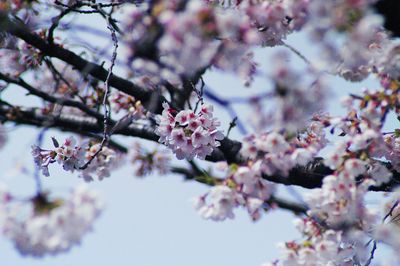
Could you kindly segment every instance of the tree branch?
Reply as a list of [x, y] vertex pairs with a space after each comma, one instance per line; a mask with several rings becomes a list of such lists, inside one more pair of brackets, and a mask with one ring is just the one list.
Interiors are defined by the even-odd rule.
[[[9, 121], [19, 124], [31, 125], [41, 127], [49, 127], [58, 128], [62, 130], [82, 134], [81, 132], [94, 133], [103, 133], [103, 128], [96, 120], [89, 117], [82, 117], [62, 114], [58, 116], [48, 115], [44, 115], [39, 110], [32, 108], [26, 109], [4, 105], [0, 105], [0, 120]], [[286, 178], [278, 175], [272, 176], [263, 175], [264, 179], [275, 183], [287, 185], [296, 185], [307, 189], [320, 188], [322, 185], [322, 181], [324, 177], [333, 173], [331, 169], [323, 164], [322, 158], [316, 158], [313, 162], [303, 167], [298, 166], [291, 170]], [[240, 143], [225, 138], [221, 143], [221, 150], [215, 149], [211, 155], [206, 157], [207, 161], [215, 162], [226, 160], [231, 163], [242, 163], [237, 158], [237, 154], [240, 149]], [[159, 136], [155, 134], [153, 127], [137, 124], [132, 124], [129, 126], [121, 129], [113, 133], [127, 136], [136, 137], [151, 141], [158, 142]], [[391, 168], [391, 166], [388, 162], [386, 165], [393, 173], [393, 177], [389, 183], [378, 186], [369, 187], [371, 191], [391, 191], [397, 187], [400, 183], [400, 174]], [[115, 121], [110, 121], [111, 126], [115, 124]], [[228, 154], [221, 151], [230, 150]]]
[[99, 120], [100, 121], [103, 117], [103, 115], [91, 109], [84, 104], [80, 102], [69, 99], [55, 97], [31, 86], [21, 78], [13, 78], [3, 74], [4, 73], [0, 73], [0, 79], [8, 83], [16, 84], [25, 89], [31, 94], [39, 97], [45, 101], [65, 106], [74, 107], [79, 109], [89, 115]]
[[[106, 81], [109, 72], [101, 66], [92, 62], [86, 60], [74, 53], [60, 46], [50, 44], [36, 34], [30, 32], [25, 25], [10, 20], [5, 12], [0, 12], [0, 32], [7, 32], [23, 40], [27, 43], [38, 49], [47, 56], [57, 58], [72, 66], [84, 74], [88, 74], [101, 81]], [[110, 86], [114, 87], [123, 92], [136, 98], [146, 104], [151, 98], [152, 92], [138, 86], [131, 82], [116, 75], [112, 75], [109, 80]], [[164, 99], [160, 96], [160, 105]]]
[[[30, 32], [23, 24], [11, 21], [4, 12], [0, 12], [0, 32], [5, 31], [25, 41], [29, 44], [35, 47], [48, 56], [57, 58], [71, 65], [82, 72], [92, 75], [94, 78], [105, 81], [109, 72], [99, 65], [85, 60], [79, 56], [72, 52], [59, 46], [49, 44], [37, 35]], [[288, 177], [276, 176], [264, 176], [264, 178], [272, 182], [288, 185], [297, 185], [309, 189], [321, 187], [323, 178], [327, 175], [331, 174], [332, 170], [323, 165], [321, 158], [316, 158], [314, 161], [305, 167], [296, 167], [290, 172]], [[28, 111], [22, 117], [12, 120], [17, 123], [28, 124], [39, 126], [50, 122], [52, 126], [75, 132], [77, 128], [86, 131], [99, 133], [101, 129], [95, 122], [79, 122], [75, 119], [71, 119], [52, 117], [38, 117], [36, 112]], [[153, 93], [138, 86], [129, 81], [115, 75], [111, 75], [109, 82], [110, 86], [128, 94], [145, 103], [150, 103], [156, 107], [155, 112], [160, 113], [162, 109], [161, 103], [166, 99], [156, 91]], [[242, 143], [225, 138], [221, 142], [221, 146], [205, 159], [212, 161], [220, 161], [225, 160], [229, 163], [242, 163], [239, 153]], [[154, 141], [158, 141], [158, 136], [150, 129], [143, 126], [138, 127], [133, 125], [114, 133], [125, 135], [138, 137]], [[389, 183], [376, 187], [371, 187], [370, 190], [377, 191], [390, 191], [400, 184], [400, 174], [392, 169], [393, 177]], [[6, 111], [3, 107], [0, 111], [0, 115]], [[386, 165], [391, 169], [390, 163]]]
[[[276, 206], [282, 209], [293, 212], [295, 214], [302, 214], [306, 215], [308, 210], [307, 206], [278, 197], [272, 195], [265, 203], [270, 206]], [[214, 176], [211, 181], [210, 178], [201, 178], [196, 172], [199, 170], [193, 169], [191, 170], [186, 168], [178, 167], [172, 167], [171, 172], [182, 175], [184, 176], [186, 180], [194, 180], [200, 183], [208, 185], [213, 186], [219, 183], [222, 183], [223, 179], [214, 178]]]

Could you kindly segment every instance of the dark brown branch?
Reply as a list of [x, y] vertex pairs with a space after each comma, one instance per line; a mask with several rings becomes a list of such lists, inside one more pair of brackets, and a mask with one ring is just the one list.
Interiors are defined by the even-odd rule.
[[392, 32], [395, 37], [400, 37], [400, 15], [399, 17], [400, 9], [400, 1], [396, 0], [380, 0], [374, 5], [378, 13], [379, 13], [383, 16], [385, 20], [385, 24], [384, 25], [386, 29]]
[[[4, 12], [0, 12], [0, 31], [7, 32], [23, 40], [27, 43], [38, 49], [47, 56], [57, 58], [67, 63], [83, 73], [84, 74], [88, 74], [99, 80], [104, 81], [107, 79], [108, 71], [101, 66], [92, 62], [86, 60], [74, 53], [60, 46], [49, 44], [38, 35], [30, 32], [23, 24], [11, 21]], [[149, 101], [151, 97], [151, 91], [140, 87], [131, 82], [116, 75], [112, 75], [109, 81], [110, 86], [114, 87], [123, 92], [128, 94], [145, 103]], [[164, 99], [160, 99], [161, 102]]]
[[[9, 121], [19, 124], [31, 125], [41, 127], [49, 127], [58, 128], [65, 131], [75, 132], [102, 133], [104, 128], [94, 119], [61, 114], [60, 116], [46, 115], [42, 114], [38, 109], [29, 109], [15, 108], [5, 105], [0, 105], [0, 120]], [[276, 176], [270, 176], [264, 175], [263, 178], [275, 183], [287, 185], [295, 185], [310, 189], [314, 188], [318, 188], [322, 186], [322, 181], [325, 176], [332, 174], [332, 170], [324, 165], [321, 158], [316, 158], [314, 162], [309, 164], [305, 167], [297, 167], [290, 171], [288, 177]], [[147, 140], [158, 142], [159, 137], [154, 132], [153, 127], [134, 124], [114, 132], [114, 134], [136, 137]], [[389, 163], [387, 167], [392, 170], [393, 177], [389, 183], [376, 187], [370, 187], [370, 191], [391, 191], [400, 184], [400, 174], [392, 169]], [[220, 142], [224, 149], [238, 152], [240, 148], [240, 143], [225, 139]], [[209, 156], [205, 159], [212, 162], [225, 160], [225, 156], [221, 151], [217, 149]], [[229, 158], [235, 162], [239, 162], [235, 157]], [[109, 121], [113, 125], [115, 121]]]
[[31, 86], [21, 78], [13, 78], [0, 73], [0, 80], [2, 80], [8, 83], [10, 83], [18, 85], [22, 87], [27, 90], [30, 94], [37, 96], [46, 101], [49, 102], [62, 105], [65, 106], [74, 107], [79, 109], [89, 115], [97, 119], [101, 120], [103, 117], [103, 115], [91, 109], [84, 104], [70, 99], [62, 98], [55, 97]]
[[[101, 66], [85, 60], [79, 56], [72, 52], [59, 46], [49, 44], [37, 35], [29, 32], [24, 25], [10, 21], [6, 14], [0, 12], [0, 31], [5, 31], [25, 41], [29, 44], [35, 47], [48, 56], [57, 58], [71, 65], [80, 71], [91, 75], [95, 78], [104, 81], [107, 79], [108, 72]], [[297, 185], [306, 188], [316, 188], [321, 187], [323, 178], [327, 175], [331, 174], [332, 170], [322, 164], [321, 159], [316, 158], [314, 162], [305, 167], [296, 167], [290, 172], [288, 177], [276, 176], [264, 176], [264, 178], [270, 181], [287, 185]], [[156, 107], [150, 109], [156, 113], [161, 112], [161, 103], [165, 100], [161, 94], [154, 94], [118, 76], [112, 75], [109, 81], [110, 85], [115, 88], [132, 96], [146, 104], [150, 103]], [[73, 124], [70, 120], [65, 121], [61, 119], [53, 117], [32, 117], [32, 113], [28, 113], [31, 119], [17, 119], [13, 122], [25, 124], [32, 124], [37, 126], [41, 126], [51, 120], [52, 126], [65, 129], [72, 131], [76, 128], [88, 130], [91, 132], [100, 132], [101, 128], [95, 123], [78, 123], [74, 120]], [[212, 155], [205, 158], [210, 161], [220, 161], [225, 160], [229, 163], [242, 163], [239, 153], [242, 143], [225, 138], [221, 142], [219, 149], [214, 151]], [[157, 141], [159, 137], [150, 129], [143, 127], [138, 129], [134, 125], [114, 133], [125, 135], [140, 137], [140, 138]], [[382, 185], [378, 187], [371, 187], [370, 190], [377, 191], [390, 191], [400, 184], [400, 174], [393, 170], [393, 179], [387, 184]], [[157, 95], [156, 99], [152, 96]]]
[[290, 210], [291, 211], [295, 214], [302, 214], [307, 215], [308, 207], [302, 204], [301, 204], [286, 200], [285, 199], [273, 196], [271, 198], [267, 200], [267, 203], [270, 205], [275, 205], [282, 209]]
[[367, 261], [364, 266], [369, 266], [371, 263], [374, 257], [376, 249], [377, 249], [377, 242], [375, 241], [373, 241], [373, 246], [370, 252], [370, 255]]
[[[264, 178], [272, 182], [288, 185], [295, 185], [310, 189], [322, 187], [322, 182], [324, 177], [333, 173], [333, 170], [323, 164], [323, 158], [315, 158], [313, 162], [310, 163], [306, 166], [298, 166], [291, 170], [286, 178], [278, 175], [272, 176], [263, 175]], [[394, 170], [390, 163], [382, 162], [392, 172], [393, 176], [390, 182], [383, 184], [379, 186], [372, 186], [368, 189], [371, 191], [392, 191], [400, 185], [400, 173]]]
[[[35, 47], [48, 56], [57, 58], [71, 65], [81, 72], [89, 74], [95, 78], [104, 81], [107, 79], [108, 71], [101, 66], [85, 60], [74, 53], [66, 49], [59, 46], [49, 44], [37, 35], [29, 32], [24, 25], [10, 21], [5, 13], [0, 12], [0, 31], [5, 31], [17, 37], [22, 39], [29, 44]], [[109, 85], [134, 97], [146, 105], [150, 104], [152, 108], [148, 108], [156, 113], [160, 113], [162, 109], [162, 104], [165, 100], [165, 98], [157, 92], [153, 93], [138, 86], [129, 81], [115, 75], [112, 75], [109, 80]], [[240, 143], [226, 138], [221, 143], [220, 149], [229, 163], [238, 162], [237, 157], [240, 147]], [[197, 74], [193, 79], [196, 83], [202, 73]], [[219, 157], [219, 160], [224, 160], [224, 157]], [[157, 98], [151, 97], [155, 94]]]

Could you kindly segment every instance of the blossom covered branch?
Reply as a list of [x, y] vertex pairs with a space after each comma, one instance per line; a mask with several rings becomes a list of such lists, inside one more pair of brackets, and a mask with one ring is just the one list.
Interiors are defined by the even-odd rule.
[[[52, 145], [46, 145], [41, 141], [31, 147], [36, 169], [35, 179], [39, 185], [42, 181], [39, 174], [50, 176], [55, 166], [70, 174], [76, 173], [86, 182], [101, 181], [112, 175], [115, 169], [130, 162], [135, 176], [175, 173], [207, 185], [207, 191], [193, 199], [194, 207], [202, 218], [217, 221], [235, 218], [236, 208], [243, 208], [254, 222], [270, 210], [277, 208], [288, 210], [299, 216], [295, 226], [303, 237], [281, 245], [283, 253], [279, 260], [266, 265], [370, 265], [382, 243], [397, 251], [400, 247], [398, 239], [400, 164], [400, 132], [394, 118], [400, 115], [400, 94], [399, 42], [392, 37], [398, 35], [388, 12], [388, 1], [363, 0], [355, 1], [290, 0], [266, 1], [163, 0], [147, 1], [57, 1], [53, 2], [13, 0], [0, 2], [0, 148], [6, 145], [8, 123], [69, 131], [74, 135], [60, 140], [59, 136], [50, 138]], [[65, 200], [51, 196], [38, 185], [36, 194], [21, 203], [5, 188], [0, 190], [0, 227], [3, 234], [13, 242], [21, 254], [35, 256], [65, 252], [78, 243], [101, 212], [102, 205], [95, 194], [80, 187]], [[60, 24], [72, 14], [79, 16], [94, 16], [102, 22], [107, 33], [100, 36], [111, 41], [112, 49], [79, 34], [82, 28], [73, 21], [65, 28]], [[341, 107], [332, 111], [328, 107], [334, 87], [328, 76], [334, 76], [348, 83], [372, 79], [376, 81], [375, 87], [352, 92], [341, 99]], [[221, 82], [220, 91], [210, 92], [205, 78], [211, 71], [236, 75], [245, 89], [238, 96]], [[318, 58], [307, 58], [296, 46], [287, 43], [287, 37], [296, 32], [308, 39], [318, 53]], [[279, 196], [282, 185], [306, 188], [297, 198], [301, 203], [284, 200]], [[21, 106], [10, 91], [17, 87], [41, 100]], [[367, 200], [371, 190], [389, 193], [376, 195], [385, 204], [381, 211]], [[263, 67], [258, 53], [276, 46], [268, 60], [268, 68]], [[294, 65], [289, 51], [302, 59], [305, 67]], [[139, 142], [121, 145], [113, 141], [117, 136], [125, 141], [134, 138]], [[188, 161], [188, 165], [170, 166], [172, 158]], [[253, 91], [255, 83], [266, 82], [261, 93]], [[233, 122], [221, 120], [221, 111], [227, 111]], [[20, 208], [27, 208], [25, 217], [14, 215]], [[84, 32], [105, 32], [86, 26]], [[400, 258], [394, 253], [394, 265], [398, 265]], [[388, 17], [385, 24], [382, 14]], [[77, 224], [78, 231], [71, 230]], [[43, 139], [43, 130], [38, 139]], [[215, 108], [209, 101], [217, 103]]]

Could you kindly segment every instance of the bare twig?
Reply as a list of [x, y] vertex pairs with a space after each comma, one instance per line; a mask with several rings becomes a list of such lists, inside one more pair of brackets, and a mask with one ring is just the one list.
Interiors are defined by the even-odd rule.
[[238, 118], [236, 117], [234, 117], [232, 121], [229, 123], [229, 127], [227, 132], [226, 137], [229, 137], [229, 135], [232, 129], [237, 125], [236, 123]]
[[113, 73], [113, 70], [117, 56], [118, 41], [115, 30], [111, 23], [111, 18], [107, 15], [107, 28], [110, 30], [114, 48], [112, 56], [110, 65], [108, 70], [108, 74], [105, 81], [105, 88], [103, 100], [104, 115], [103, 124], [104, 128], [103, 133], [103, 138], [100, 144], [99, 148], [95, 153], [84, 165], [79, 168], [82, 169], [86, 169], [89, 165], [103, 149], [109, 139], [108, 126], [110, 115], [111, 114], [108, 105], [108, 98], [110, 87], [109, 81]]
[[[40, 194], [42, 191], [42, 183], [40, 177], [40, 168], [35, 163], [34, 178], [36, 185], [36, 190], [37, 194]], [[47, 130], [47, 128], [43, 128], [39, 133], [36, 141], [36, 145], [40, 147], [42, 144], [44, 137], [45, 133]]]
[[298, 50], [292, 46], [282, 41], [283, 44], [282, 45], [286, 47], [294, 53], [306, 63], [306, 64], [311, 66], [311, 62]]
[[383, 221], [383, 222], [390, 216], [392, 216], [394, 209], [399, 205], [399, 201], [396, 201], [391, 208], [388, 213], [384, 216]]
[[369, 266], [371, 263], [374, 257], [375, 252], [377, 248], [377, 243], [374, 239], [373, 244], [373, 246], [371, 250], [370, 255], [364, 266]]

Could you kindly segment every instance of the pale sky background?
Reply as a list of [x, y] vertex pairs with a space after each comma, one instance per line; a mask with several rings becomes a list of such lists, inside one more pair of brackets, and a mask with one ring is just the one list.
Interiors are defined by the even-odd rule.
[[[253, 223], [244, 209], [236, 209], [236, 219], [219, 222], [203, 220], [191, 206], [190, 198], [206, 193], [208, 187], [194, 182], [184, 182], [180, 176], [150, 176], [143, 179], [134, 178], [132, 166], [128, 164], [114, 172], [110, 178], [90, 183], [89, 186], [100, 191], [106, 204], [106, 208], [100, 218], [95, 222], [93, 231], [84, 236], [81, 245], [73, 247], [70, 252], [55, 256], [48, 256], [38, 259], [27, 257], [21, 257], [8, 240], [0, 237], [0, 266], [85, 266], [89, 265], [104, 266], [116, 265], [145, 266], [259, 266], [264, 262], [275, 260], [280, 256], [276, 243], [300, 238], [292, 224], [293, 215], [285, 211], [275, 211], [264, 214], [262, 220]], [[15, 193], [31, 196], [35, 188], [32, 175], [15, 174], [15, 165], [21, 164], [31, 170], [33, 169], [33, 160], [30, 154], [30, 147], [34, 142], [39, 131], [31, 127], [21, 127], [15, 128], [10, 124], [6, 124], [10, 131], [8, 144], [0, 153], [1, 172], [0, 181], [5, 181]], [[221, 75], [216, 72], [206, 73], [205, 80], [208, 85], [221, 95], [248, 95], [257, 91], [264, 91], [270, 89], [265, 80], [257, 80], [253, 89], [245, 89], [239, 80], [231, 75]], [[51, 177], [42, 177], [44, 187], [56, 194], [64, 194], [77, 184], [83, 182], [77, 175], [63, 172], [55, 163], [50, 169]], [[337, 96], [343, 95], [346, 88], [358, 89], [364, 86], [374, 87], [375, 81], [368, 81], [361, 84], [349, 84], [339, 79], [332, 79], [331, 87], [335, 89], [328, 109], [334, 113], [339, 113]], [[294, 46], [309, 58], [316, 57], [315, 53], [302, 35], [292, 35], [287, 41]], [[257, 52], [256, 62], [262, 63], [261, 69], [265, 72], [268, 67], [268, 56], [274, 49], [266, 48]], [[7, 98], [28, 103], [35, 97], [24, 99], [24, 90], [14, 88], [5, 93]], [[44, 147], [51, 147], [50, 136], [56, 136], [60, 140], [70, 135], [51, 130], [46, 133]], [[223, 112], [215, 112], [223, 123], [222, 128], [226, 130], [231, 119]], [[245, 120], [248, 116], [249, 110], [241, 106], [237, 110]], [[294, 64], [305, 66], [293, 53], [292, 57]], [[231, 136], [236, 139], [241, 140], [237, 130], [233, 130]], [[287, 194], [283, 186], [280, 191]]]

